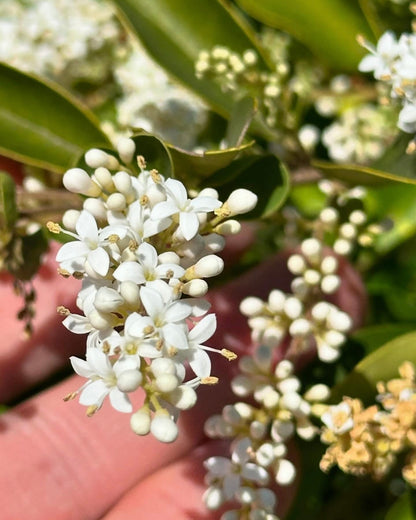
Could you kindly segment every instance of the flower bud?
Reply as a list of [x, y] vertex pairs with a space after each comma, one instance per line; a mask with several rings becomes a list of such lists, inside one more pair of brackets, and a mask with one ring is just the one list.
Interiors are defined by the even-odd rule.
[[282, 312], [286, 301], [286, 297], [284, 293], [277, 289], [275, 289], [270, 292], [268, 299], [268, 303], [270, 308], [272, 312]]
[[289, 461], [285, 459], [281, 459], [279, 463], [275, 476], [276, 482], [280, 485], [290, 485], [294, 481], [296, 474], [296, 469], [294, 465]]
[[301, 274], [305, 271], [306, 267], [306, 262], [303, 256], [298, 254], [292, 254], [288, 259], [287, 264], [288, 268], [293, 274], [297, 275]]
[[176, 375], [172, 374], [162, 373], [156, 377], [155, 384], [159, 391], [166, 393], [172, 392], [174, 390], [178, 387], [179, 382]]
[[215, 276], [221, 273], [224, 267], [224, 262], [219, 256], [213, 255], [208, 255], [202, 258], [195, 264], [186, 270], [184, 277], [189, 280], [195, 278], [206, 278]]
[[130, 422], [131, 429], [138, 435], [145, 435], [149, 433], [151, 424], [151, 418], [149, 410], [143, 408], [138, 410], [138, 411], [131, 415]]
[[246, 316], [255, 316], [261, 314], [264, 308], [264, 302], [260, 298], [254, 297], [246, 297], [240, 304], [240, 312]]
[[129, 369], [131, 370], [126, 370], [121, 373], [117, 378], [117, 386], [120, 391], [128, 393], [137, 390], [140, 386], [142, 382], [142, 375], [140, 371], [133, 369]]
[[119, 212], [123, 211], [126, 207], [126, 200], [125, 196], [121, 193], [115, 192], [117, 193], [112, 193], [108, 198], [106, 202], [108, 209], [112, 211]]
[[214, 229], [215, 232], [221, 235], [233, 235], [239, 233], [241, 230], [241, 225], [238, 221], [230, 219], [216, 226]]
[[123, 298], [128, 305], [133, 306], [137, 306], [140, 301], [140, 291], [139, 287], [135, 282], [129, 281], [125, 281], [120, 284], [120, 293]]
[[120, 306], [124, 304], [124, 300], [120, 294], [114, 289], [107, 287], [100, 287], [97, 292], [95, 296], [94, 302], [94, 306], [98, 311], [111, 313], [116, 311]]
[[114, 189], [114, 185], [110, 171], [106, 168], [102, 167], [98, 167], [95, 171], [93, 175], [93, 178], [95, 178], [99, 185], [104, 189], [108, 191], [113, 191]]
[[150, 430], [156, 439], [162, 442], [169, 443], [174, 442], [178, 435], [178, 429], [176, 424], [171, 418], [165, 411], [158, 411], [152, 420]]
[[106, 221], [107, 215], [106, 209], [103, 201], [99, 199], [95, 198], [89, 198], [83, 201], [83, 209], [90, 212], [96, 220]]
[[117, 150], [120, 157], [123, 162], [127, 164], [131, 162], [133, 158], [136, 148], [134, 141], [129, 138], [123, 137], [118, 140], [117, 145]]
[[249, 212], [256, 206], [258, 198], [256, 194], [244, 188], [239, 188], [241, 189], [234, 190], [230, 195], [224, 205], [229, 211], [229, 216], [232, 216]]
[[115, 187], [118, 191], [124, 195], [125, 195], [129, 194], [132, 188], [132, 182], [131, 177], [127, 172], [123, 171], [119, 171], [112, 177]]
[[189, 296], [198, 298], [203, 296], [207, 293], [208, 289], [208, 284], [204, 280], [198, 279], [194, 279], [182, 285], [182, 293], [189, 295]]
[[93, 197], [97, 197], [101, 194], [101, 190], [99, 186], [93, 181], [86, 171], [80, 168], [73, 168], [68, 170], [67, 170], [63, 176], [63, 183], [66, 189], [74, 193], [77, 193]]
[[162, 358], [157, 358], [152, 360], [151, 367], [152, 372], [156, 378], [162, 375], [166, 374], [170, 374], [175, 375], [176, 371], [175, 363], [170, 359], [161, 357]]
[[321, 254], [322, 250], [322, 245], [320, 241], [315, 238], [308, 238], [301, 243], [301, 251], [306, 257], [312, 261], [318, 260]]
[[186, 410], [192, 408], [195, 404], [197, 400], [197, 395], [195, 391], [191, 386], [187, 385], [181, 385], [174, 389], [169, 395], [169, 402], [179, 409], [182, 410]]
[[323, 277], [321, 281], [321, 285], [320, 286], [323, 293], [327, 294], [331, 294], [338, 290], [339, 287], [341, 282], [340, 277], [334, 274], [330, 274]]
[[70, 231], [75, 231], [76, 227], [76, 224], [80, 215], [80, 210], [70, 209], [64, 212], [62, 219], [62, 223], [65, 228]]
[[89, 167], [93, 168], [106, 167], [109, 162], [109, 155], [101, 149], [94, 148], [87, 151], [85, 155], [85, 161]]

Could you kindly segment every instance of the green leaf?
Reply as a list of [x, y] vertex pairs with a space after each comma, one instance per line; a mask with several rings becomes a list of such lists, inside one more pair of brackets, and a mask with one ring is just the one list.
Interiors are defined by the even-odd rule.
[[186, 181], [189, 187], [196, 187], [204, 179], [211, 175], [215, 172], [226, 167], [241, 153], [249, 149], [255, 143], [254, 141], [234, 148], [230, 148], [223, 150], [208, 151], [201, 154], [193, 152], [186, 151], [171, 145], [167, 145], [174, 165], [175, 176], [182, 181]]
[[345, 395], [352, 397], [358, 397], [365, 401], [373, 399], [376, 392], [376, 384], [380, 381], [387, 381], [398, 376], [398, 367], [405, 361], [409, 361], [416, 364], [416, 332], [411, 332], [400, 336], [388, 342], [364, 358], [343, 381], [334, 387], [331, 396], [331, 401], [338, 402]]
[[384, 171], [403, 178], [409, 179], [414, 183], [416, 183], [416, 154], [411, 154], [405, 153], [411, 137], [409, 134], [401, 133], [394, 143], [387, 149], [383, 156], [373, 163], [372, 166], [374, 169]]
[[408, 177], [404, 175], [399, 175], [392, 172], [378, 169], [374, 167], [369, 167], [352, 164], [335, 164], [319, 160], [313, 160], [312, 165], [320, 170], [325, 177], [334, 178], [342, 181], [348, 184], [356, 185], [375, 186], [393, 182], [416, 185], [416, 178]]
[[264, 24], [286, 31], [300, 41], [323, 61], [336, 70], [349, 71], [356, 71], [358, 63], [365, 52], [356, 41], [356, 36], [360, 34], [371, 38], [371, 31], [356, 1], [352, 0], [249, 0], [237, 0], [238, 4], [249, 14]]
[[374, 218], [382, 220], [386, 218], [390, 218], [393, 224], [390, 229], [386, 230], [377, 237], [374, 246], [376, 253], [384, 254], [396, 247], [401, 243], [415, 235], [416, 231], [416, 187], [412, 185], [399, 184], [382, 186], [373, 190], [368, 190], [368, 194], [365, 200], [366, 211]]
[[389, 510], [386, 515], [385, 520], [416, 520], [415, 493], [413, 490], [408, 490], [400, 496]]
[[144, 157], [148, 170], [154, 169], [158, 170], [158, 172], [166, 177], [170, 177], [174, 176], [174, 171], [172, 159], [170, 151], [167, 145], [166, 145], [158, 138], [144, 131], [141, 131], [130, 138], [136, 143], [136, 155], [140, 155]]
[[[156, 61], [167, 71], [206, 100], [216, 111], [225, 116], [231, 112], [234, 103], [232, 94], [222, 92], [219, 86], [210, 79], [196, 79], [194, 66], [200, 51], [210, 50], [217, 45], [223, 45], [240, 54], [249, 48], [256, 49], [261, 57], [262, 51], [258, 47], [252, 32], [232, 11], [217, 0], [179, 0], [114, 0], [126, 25], [133, 31]], [[265, 62], [261, 59], [259, 64], [266, 68]]]
[[8, 174], [6, 172], [0, 171], [0, 233], [6, 232], [12, 232], [13, 229], [18, 216], [18, 213], [16, 201], [16, 193], [15, 184], [13, 178]]
[[256, 100], [250, 97], [245, 97], [235, 103], [232, 111], [227, 129], [225, 140], [228, 147], [239, 147], [242, 143], [245, 135], [254, 117], [257, 110]]
[[108, 144], [108, 140], [99, 128], [95, 117], [60, 87], [49, 82], [21, 72], [4, 64], [0, 64], [0, 153], [19, 161], [57, 171], [61, 171], [71, 166], [86, 148], [101, 144]]
[[269, 155], [265, 156], [253, 156], [234, 161], [228, 168], [218, 171], [206, 181], [207, 186], [217, 187], [220, 194], [220, 200], [226, 200], [232, 191], [239, 188], [245, 188], [254, 192], [258, 197], [258, 202], [256, 207], [249, 213], [243, 217], [250, 219], [261, 218], [266, 218], [270, 216], [279, 209], [288, 196], [290, 183], [289, 178], [289, 174], [283, 163], [275, 155]]
[[399, 336], [416, 330], [416, 323], [384, 323], [380, 325], [373, 325], [362, 328], [352, 334], [351, 338], [359, 342], [364, 348], [366, 353], [368, 354], [377, 349], [386, 342], [390, 341]]

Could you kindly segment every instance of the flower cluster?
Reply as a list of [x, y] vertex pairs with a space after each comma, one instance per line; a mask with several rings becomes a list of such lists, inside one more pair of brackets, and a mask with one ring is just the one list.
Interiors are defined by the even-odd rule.
[[168, 142], [185, 149], [192, 149], [197, 143], [197, 136], [205, 126], [207, 117], [206, 108], [201, 100], [183, 87], [172, 82], [162, 68], [149, 58], [143, 49], [135, 45], [123, 60], [115, 66], [114, 71], [115, 80], [121, 92], [121, 96], [116, 100], [117, 122], [120, 129], [137, 128], [142, 128], [149, 132], [154, 133]]
[[323, 457], [320, 465], [322, 470], [327, 471], [334, 465], [338, 465], [342, 471], [359, 476], [370, 474], [376, 479], [383, 478], [397, 460], [397, 455], [405, 451], [409, 453], [406, 465], [402, 469], [402, 476], [412, 487], [416, 487], [416, 398], [415, 367], [409, 362], [404, 362], [399, 369], [400, 378], [377, 384], [379, 394], [376, 399], [381, 403], [381, 410], [376, 404], [366, 409], [360, 400], [346, 397], [339, 405], [329, 407], [321, 416], [324, 427], [321, 436], [322, 442], [330, 445]]
[[0, 30], [2, 37], [0, 48], [0, 59], [20, 69], [55, 78], [70, 86], [75, 81], [82, 79], [95, 82], [103, 81], [111, 68], [111, 54], [108, 49], [120, 39], [121, 29], [114, 16], [114, 12], [108, 4], [94, 0], [48, 0], [21, 2], [14, 0], [3, 0], [0, 6]]
[[268, 31], [263, 36], [263, 42], [272, 64], [272, 70], [268, 72], [256, 51], [252, 49], [245, 50], [241, 55], [223, 46], [216, 46], [210, 50], [204, 50], [200, 52], [195, 65], [195, 71], [198, 78], [208, 77], [215, 79], [223, 90], [233, 92], [238, 98], [248, 94], [256, 98], [267, 125], [271, 127], [285, 127], [292, 129], [297, 127], [299, 115], [298, 111], [303, 109], [305, 100], [309, 99], [312, 88], [316, 82], [316, 69], [312, 75], [312, 67], [305, 63], [292, 70], [287, 56], [289, 41], [287, 36], [274, 32]]
[[391, 98], [401, 105], [397, 126], [406, 133], [416, 133], [416, 33], [403, 33], [397, 41], [395, 34], [390, 31], [386, 31], [381, 37], [378, 42], [376, 47], [364, 41], [360, 41], [371, 53], [363, 58], [359, 66], [359, 70], [363, 72], [373, 72], [375, 79], [385, 83], [390, 89], [389, 93]]
[[342, 112], [339, 118], [322, 132], [322, 141], [328, 150], [329, 157], [336, 162], [356, 162], [362, 164], [370, 163], [381, 156], [385, 149], [393, 140], [396, 135], [396, 131], [392, 112], [389, 107], [377, 106], [366, 103], [348, 108]]
[[204, 499], [208, 508], [217, 509], [228, 501], [237, 501], [241, 509], [228, 511], [220, 518], [224, 520], [231, 518], [275, 519], [273, 512], [277, 502], [273, 488], [276, 484], [289, 485], [294, 481], [296, 474], [295, 467], [288, 457], [287, 443], [296, 434], [306, 440], [311, 440], [319, 431], [310, 418], [320, 413], [322, 402], [329, 396], [329, 389], [325, 385], [319, 384], [312, 387], [302, 396], [300, 392], [301, 386], [300, 380], [294, 375], [294, 366], [287, 358], [277, 363], [274, 359], [274, 348], [262, 345], [257, 348], [252, 356], [245, 356], [238, 362], [241, 373], [232, 380], [231, 386], [234, 394], [240, 398], [253, 398], [255, 403], [238, 402], [224, 407], [221, 415], [212, 416], [205, 424], [206, 433], [213, 438], [234, 438], [231, 447], [231, 458], [221, 457], [212, 457], [204, 463], [208, 472], [206, 480], [208, 486]]
[[[217, 191], [207, 188], [190, 198], [184, 185], [178, 180], [164, 177], [155, 170], [147, 170], [143, 157], [137, 156], [138, 167], [132, 161], [137, 157], [133, 139], [122, 139], [118, 146], [118, 157], [98, 149], [88, 150], [84, 160], [92, 172], [91, 176], [82, 168], [73, 168], [64, 173], [63, 182], [67, 190], [84, 195], [83, 210], [68, 210], [63, 217], [64, 230], [58, 224], [48, 223], [52, 232], [61, 232], [74, 239], [62, 245], [57, 255], [61, 275], [83, 279], [76, 303], [82, 314], [73, 314], [63, 307], [58, 310], [66, 316], [63, 324], [75, 334], [88, 334], [86, 359], [71, 358], [74, 370], [88, 381], [68, 399], [80, 394], [80, 404], [88, 406], [87, 414], [92, 416], [102, 405], [108, 395], [113, 408], [129, 414], [134, 410], [128, 395], [141, 387], [145, 395], [143, 406], [131, 416], [131, 428], [140, 436], [151, 431], [160, 441], [171, 442], [177, 437], [175, 420], [179, 411], [193, 406], [196, 400], [195, 388], [201, 383], [214, 383], [217, 379], [211, 376], [211, 362], [207, 352], [216, 350], [203, 344], [216, 332], [216, 316], [208, 313], [209, 305], [203, 298], [208, 288], [206, 278], [218, 275], [223, 270], [223, 260], [216, 254], [224, 248], [224, 234], [239, 232], [239, 223], [229, 217], [248, 211], [256, 204], [257, 198], [252, 192], [242, 189], [233, 191], [225, 203], [219, 202]], [[196, 376], [186, 381], [185, 368], [188, 364]], [[230, 360], [236, 356], [224, 348], [219, 352]]]

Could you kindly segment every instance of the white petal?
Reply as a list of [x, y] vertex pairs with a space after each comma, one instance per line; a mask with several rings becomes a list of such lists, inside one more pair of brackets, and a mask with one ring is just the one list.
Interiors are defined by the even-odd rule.
[[143, 305], [146, 311], [150, 317], [154, 318], [159, 316], [163, 311], [165, 306], [161, 295], [155, 290], [149, 287], [142, 287], [140, 290], [140, 297]]
[[68, 242], [62, 245], [58, 252], [56, 256], [56, 261], [60, 263], [65, 261], [69, 261], [74, 259], [83, 258], [89, 253], [90, 249], [85, 243], [76, 240], [74, 241]]
[[86, 353], [86, 359], [92, 370], [94, 370], [97, 375], [104, 377], [108, 377], [112, 375], [113, 371], [112, 366], [108, 358], [105, 353], [99, 350], [94, 348], [89, 348]]
[[139, 344], [138, 349], [138, 355], [144, 358], [151, 358], [151, 359], [160, 357], [161, 355], [161, 351], [156, 348], [154, 343], [149, 341], [149, 342], [146, 341]]
[[71, 355], [70, 360], [71, 364], [75, 372], [79, 375], [86, 378], [90, 378], [94, 373], [94, 372], [90, 367], [87, 361], [76, 357]]
[[112, 406], [117, 410], [124, 413], [132, 413], [133, 409], [132, 405], [126, 393], [120, 391], [117, 387], [111, 389], [109, 395], [110, 401]]
[[121, 282], [128, 281], [132, 281], [138, 284], [142, 284], [146, 281], [143, 270], [142, 266], [136, 262], [130, 261], [126, 261], [121, 264], [113, 273], [114, 278]]
[[218, 208], [223, 204], [219, 200], [212, 197], [203, 196], [199, 196], [191, 200], [190, 205], [193, 210], [197, 212], [209, 212]]
[[211, 370], [211, 361], [209, 355], [204, 350], [200, 349], [192, 349], [192, 357], [189, 361], [189, 364], [194, 372], [198, 377], [202, 378], [210, 376]]
[[87, 259], [92, 269], [97, 273], [102, 276], [106, 275], [109, 269], [110, 261], [109, 257], [106, 251], [103, 248], [99, 247], [89, 252]]
[[179, 219], [179, 225], [182, 232], [186, 240], [190, 240], [197, 234], [199, 227], [199, 221], [196, 213], [190, 212], [181, 212]]
[[198, 344], [202, 344], [214, 334], [216, 330], [217, 325], [216, 314], [209, 314], [196, 324], [193, 328], [189, 333], [189, 339], [193, 342]]
[[91, 240], [98, 240], [98, 229], [96, 221], [92, 214], [85, 210], [83, 210], [78, 218], [76, 226], [76, 230], [80, 238], [83, 239], [87, 238]]
[[92, 405], [96, 405], [101, 408], [103, 401], [108, 394], [109, 393], [109, 389], [103, 380], [97, 380], [92, 382], [85, 387], [82, 391], [79, 400], [80, 404], [88, 406]]
[[176, 322], [181, 321], [188, 317], [191, 313], [191, 307], [184, 301], [176, 301], [168, 306], [165, 312], [165, 322]]
[[172, 347], [179, 350], [184, 350], [188, 348], [188, 343], [186, 334], [184, 332], [182, 327], [177, 325], [172, 324], [168, 324], [162, 327], [163, 336], [165, 343], [168, 347]]
[[137, 254], [142, 265], [149, 269], [153, 269], [157, 266], [158, 260], [157, 252], [155, 248], [150, 244], [143, 242], [137, 250]]
[[165, 188], [168, 194], [174, 199], [178, 206], [180, 208], [184, 206], [188, 199], [187, 191], [183, 183], [175, 179], [170, 178], [165, 181]]
[[169, 200], [163, 201], [155, 205], [151, 212], [150, 218], [153, 220], [160, 220], [175, 214], [179, 212], [177, 205], [175, 204], [173, 200]]
[[78, 334], [84, 334], [90, 332], [93, 328], [90, 323], [88, 319], [84, 316], [75, 314], [70, 314], [62, 322], [65, 327], [72, 332]]

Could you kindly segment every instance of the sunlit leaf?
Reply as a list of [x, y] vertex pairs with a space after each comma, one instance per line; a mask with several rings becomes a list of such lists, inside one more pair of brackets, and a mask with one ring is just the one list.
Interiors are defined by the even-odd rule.
[[387, 381], [398, 376], [398, 367], [405, 361], [409, 361], [416, 364], [416, 332], [412, 332], [400, 336], [388, 342], [367, 356], [357, 364], [353, 371], [342, 381], [333, 388], [331, 400], [337, 402], [345, 395], [353, 397], [358, 397], [365, 401], [372, 399], [376, 392], [376, 384], [380, 381]]
[[19, 161], [58, 171], [68, 168], [86, 148], [99, 144], [108, 144], [108, 140], [99, 128], [94, 116], [61, 88], [49, 82], [18, 71], [4, 64], [0, 64], [0, 153]]
[[416, 520], [416, 511], [415, 496], [415, 492], [411, 490], [408, 490], [400, 496], [389, 510], [386, 515], [385, 520]]
[[[189, 0], [113, 0], [119, 9], [122, 18], [136, 35], [156, 61], [167, 71], [206, 100], [215, 110], [224, 115], [230, 114], [234, 103], [231, 94], [222, 92], [218, 85], [210, 79], [197, 79], [195, 75], [195, 63], [201, 50], [210, 50], [217, 45], [223, 45], [240, 54], [250, 48], [254, 48], [261, 55], [252, 31], [224, 5], [217, 0], [193, 0], [190, 4]], [[261, 59], [260, 64], [267, 67]]]
[[356, 42], [356, 35], [361, 34], [371, 38], [371, 31], [359, 7], [358, 3], [354, 0], [313, 0], [237, 0], [238, 4], [249, 14], [264, 24], [286, 31], [302, 42], [323, 61], [327, 63], [336, 70], [355, 71], [360, 60], [365, 52]]
[[227, 129], [225, 140], [228, 147], [231, 148], [240, 146], [242, 143], [245, 135], [254, 117], [257, 110], [256, 101], [250, 97], [244, 97], [235, 104], [232, 111]]
[[313, 160], [312, 165], [321, 171], [325, 177], [337, 179], [349, 184], [356, 185], [375, 186], [395, 182], [416, 185], [416, 177], [408, 177], [387, 171], [377, 169], [373, 167], [362, 166], [353, 164], [336, 164], [318, 160]]
[[223, 150], [206, 151], [201, 153], [189, 152], [173, 146], [167, 145], [171, 155], [174, 167], [175, 176], [180, 179], [187, 182], [189, 186], [196, 186], [204, 179], [215, 172], [226, 167], [241, 153], [249, 149], [254, 144], [251, 142], [240, 146]]

